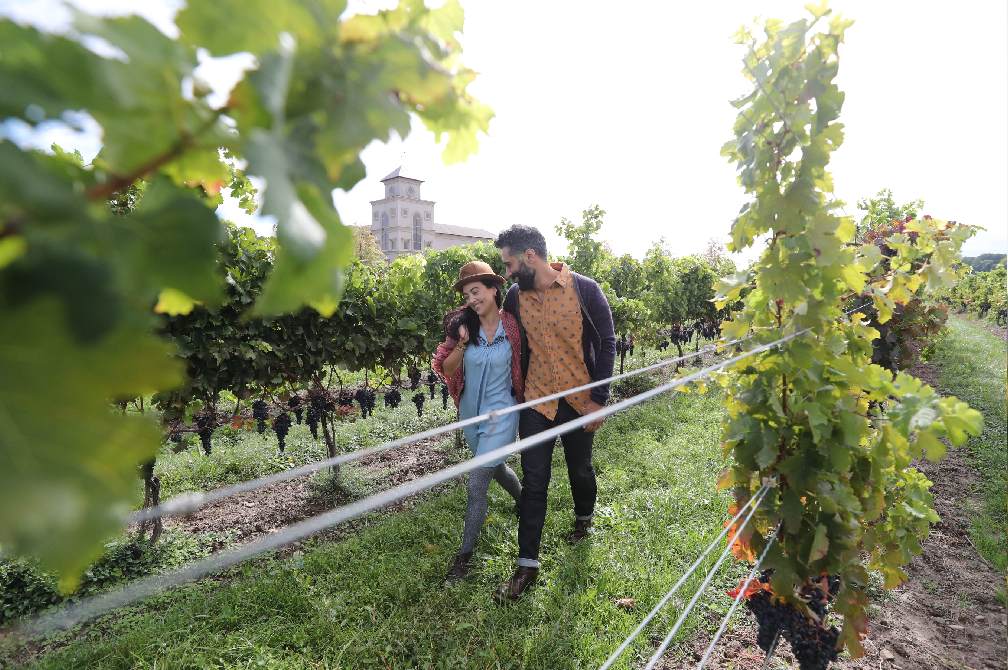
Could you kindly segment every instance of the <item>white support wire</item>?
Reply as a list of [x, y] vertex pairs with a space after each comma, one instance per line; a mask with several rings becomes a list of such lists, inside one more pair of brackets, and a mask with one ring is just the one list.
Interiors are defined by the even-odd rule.
[[517, 441], [450, 467], [427, 475], [330, 511], [288, 526], [273, 534], [191, 564], [177, 571], [163, 575], [154, 575], [132, 582], [117, 590], [85, 599], [60, 610], [45, 614], [22, 626], [31, 634], [44, 634], [71, 627], [119, 607], [125, 606], [224, 569], [261, 553], [282, 547], [344, 522], [385, 507], [481, 467], [486, 467], [503, 458], [557, 438], [562, 434], [625, 410], [664, 393], [699, 380], [742, 360], [777, 347], [808, 332], [806, 328], [666, 383], [543, 432]]
[[599, 668], [599, 670], [608, 670], [630, 646], [633, 641], [643, 630], [673, 596], [697, 570], [706, 558], [728, 533], [731, 526], [738, 522], [741, 517], [745, 514], [750, 506], [754, 507], [760, 504], [771, 486], [767, 483], [761, 486], [746, 502], [718, 535], [712, 540], [704, 551], [684, 573], [665, 595], [658, 602], [650, 612]]
[[236, 495], [256, 490], [328, 468], [352, 462], [445, 434], [489, 420], [493, 421], [503, 416], [575, 393], [666, 367], [749, 340], [757, 334], [752, 333], [743, 337], [709, 346], [687, 355], [663, 360], [647, 366], [525, 402], [458, 421], [367, 448], [360, 449], [323, 460], [288, 469], [258, 478], [205, 492], [193, 492], [180, 494], [154, 507], [135, 511], [127, 517], [126, 525], [139, 523], [167, 516], [190, 514], [213, 502]]
[[[755, 577], [771, 547], [778, 537], [779, 525], [767, 539], [764, 548], [747, 577], [740, 587], [740, 589], [715, 635], [697, 666], [697, 670], [702, 670], [710, 658], [718, 642], [723, 635], [732, 616], [744, 597], [749, 586]], [[768, 653], [767, 660], [772, 656], [773, 650]], [[776, 646], [776, 637], [774, 642]]]
[[[681, 613], [664, 639], [645, 667], [645, 670], [653, 670], [664, 654], [674, 637], [679, 631], [687, 618], [710, 584], [720, 567], [730, 554], [733, 542], [729, 542], [689, 602]], [[761, 497], [759, 502], [750, 507], [749, 511], [738, 530], [740, 534], [754, 515], [763, 498]]]

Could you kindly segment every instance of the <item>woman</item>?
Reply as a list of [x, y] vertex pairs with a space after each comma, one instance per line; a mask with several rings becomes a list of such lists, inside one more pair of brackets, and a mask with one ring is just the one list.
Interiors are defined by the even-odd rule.
[[[523, 402], [524, 384], [521, 374], [519, 329], [515, 317], [501, 310], [504, 278], [494, 273], [488, 263], [472, 260], [461, 268], [454, 289], [462, 293], [466, 304], [446, 314], [443, 321], [446, 339], [438, 348], [432, 364], [434, 370], [445, 382], [462, 418], [467, 418]], [[487, 515], [487, 494], [490, 480], [494, 479], [515, 499], [517, 511], [521, 493], [521, 485], [516, 474], [501, 460], [470, 472], [467, 484], [467, 505], [461, 546], [449, 569], [446, 579], [450, 581], [465, 578], [471, 569], [470, 561], [480, 531]], [[474, 455], [481, 455], [515, 441], [519, 414], [515, 412], [492, 420], [464, 428], [466, 440]]]

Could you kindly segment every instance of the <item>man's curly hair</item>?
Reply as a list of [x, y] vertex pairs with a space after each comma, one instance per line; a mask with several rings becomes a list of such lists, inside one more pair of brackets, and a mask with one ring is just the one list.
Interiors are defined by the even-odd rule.
[[534, 227], [520, 224], [515, 224], [500, 233], [494, 243], [498, 249], [509, 248], [512, 255], [521, 255], [527, 249], [531, 249], [544, 260], [548, 260], [546, 242], [544, 237], [540, 231]]

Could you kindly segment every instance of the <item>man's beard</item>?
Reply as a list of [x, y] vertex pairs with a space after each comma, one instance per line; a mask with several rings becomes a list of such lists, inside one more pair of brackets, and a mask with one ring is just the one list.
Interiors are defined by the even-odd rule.
[[533, 290], [535, 287], [535, 280], [536, 274], [535, 270], [522, 263], [519, 269], [511, 274], [511, 278], [518, 284], [519, 290]]

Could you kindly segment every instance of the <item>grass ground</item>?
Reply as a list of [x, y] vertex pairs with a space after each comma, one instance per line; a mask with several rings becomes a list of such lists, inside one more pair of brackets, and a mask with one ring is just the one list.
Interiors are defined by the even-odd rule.
[[936, 348], [932, 360], [939, 365], [941, 392], [955, 395], [983, 413], [985, 420], [982, 434], [967, 444], [983, 483], [985, 505], [974, 517], [972, 537], [978, 551], [1002, 573], [1008, 572], [1008, 422], [1006, 418], [1006, 376], [1008, 364], [1008, 351], [1005, 340], [998, 337], [984, 324], [951, 314], [948, 324], [949, 334]]
[[[428, 667], [517, 668], [571, 668], [596, 666], [617, 645], [720, 528], [725, 512], [725, 498], [714, 493], [721, 397], [714, 393], [663, 398], [609, 420], [597, 439], [596, 457], [600, 486], [597, 535], [573, 549], [561, 540], [569, 526], [572, 504], [559, 448], [544, 538], [542, 582], [525, 599], [509, 607], [498, 607], [489, 598], [494, 587], [511, 573], [516, 549], [514, 521], [502, 491], [493, 487], [490, 516], [477, 552], [477, 570], [472, 580], [445, 589], [440, 580], [458, 542], [465, 501], [461, 486], [392, 517], [340, 543], [318, 545], [292, 557], [263, 559], [243, 566], [229, 579], [203, 582], [164, 595], [144, 605], [109, 617], [84, 632], [71, 633], [67, 645], [39, 659], [38, 668], [204, 668], [403, 668]], [[701, 607], [723, 612], [729, 603], [722, 589], [735, 577], [728, 572]], [[639, 602], [633, 611], [620, 610], [614, 600], [629, 597]], [[680, 602], [662, 616], [655, 631], [670, 624]], [[638, 649], [649, 649], [652, 643], [644, 636]]]
[[[292, 556], [267, 558], [246, 564], [222, 579], [201, 582], [116, 614], [83, 631], [72, 632], [35, 664], [41, 668], [338, 668], [468, 667], [473, 668], [596, 668], [722, 526], [726, 501], [712, 487], [720, 466], [717, 447], [722, 398], [713, 391], [707, 395], [671, 396], [610, 419], [597, 438], [596, 457], [600, 488], [597, 535], [574, 549], [563, 543], [572, 505], [559, 449], [544, 538], [542, 581], [523, 601], [501, 609], [489, 599], [492, 589], [510, 574], [516, 549], [515, 523], [502, 490], [492, 487], [491, 512], [477, 551], [477, 570], [471, 580], [445, 589], [440, 579], [457, 545], [465, 502], [461, 486], [382, 521], [339, 543], [318, 543]], [[976, 324], [952, 318], [949, 338], [938, 346], [934, 358], [942, 370], [941, 386], [982, 410], [987, 418], [984, 434], [968, 446], [985, 478], [986, 505], [974, 522], [974, 539], [981, 552], [1004, 571], [1006, 514], [1005, 399], [1005, 344]], [[162, 462], [171, 492], [210, 486], [262, 473], [255, 462], [272, 440], [245, 435], [231, 443], [214, 444], [221, 463], [193, 476], [190, 462]], [[636, 667], [678, 613], [683, 601], [674, 602], [626, 657], [621, 667]], [[720, 577], [691, 621], [702, 621], [727, 609], [724, 587], [735, 581], [738, 567]], [[347, 439], [379, 440], [368, 431], [390, 429], [394, 418], [378, 416], [374, 426], [347, 424]], [[317, 458], [310, 445], [292, 445], [290, 459]], [[638, 605], [628, 613], [615, 604], [618, 598], [634, 598]], [[232, 467], [243, 449], [248, 452], [247, 467]], [[688, 596], [699, 581], [698, 577], [682, 591]]]

